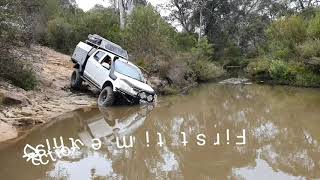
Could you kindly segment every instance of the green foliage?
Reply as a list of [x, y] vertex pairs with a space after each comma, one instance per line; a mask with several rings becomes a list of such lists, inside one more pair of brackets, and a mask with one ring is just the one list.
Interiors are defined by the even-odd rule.
[[307, 33], [306, 28], [306, 24], [303, 19], [299, 16], [292, 16], [273, 22], [267, 31], [268, 36], [271, 41], [278, 41], [290, 46], [291, 45], [297, 43], [299, 43], [305, 40]]
[[137, 59], [137, 63], [146, 69], [151, 73], [158, 74], [161, 78], [170, 80], [170, 85], [164, 88], [162, 93], [169, 94], [176, 93], [178, 89], [185, 87], [191, 84], [195, 81], [206, 81], [220, 76], [224, 73], [222, 69], [208, 60], [212, 60], [214, 50], [213, 45], [208, 42], [207, 38], [203, 38], [197, 43], [194, 35], [187, 33], [178, 33], [167, 23], [163, 20], [157, 11], [151, 6], [147, 6], [145, 7], [138, 7], [129, 18], [129, 22], [126, 30], [125, 31], [125, 44], [131, 53], [135, 55]]
[[306, 41], [300, 45], [298, 47], [298, 52], [302, 58], [308, 58], [306, 59], [313, 57], [320, 57], [320, 39], [316, 39], [314, 40], [310, 40]]
[[190, 64], [192, 70], [197, 81], [201, 81], [200, 82], [212, 80], [220, 77], [225, 73], [223, 69], [212, 62], [211, 62], [207, 60], [198, 60]]
[[311, 70], [310, 68], [301, 63], [297, 62], [287, 62], [280, 60], [271, 60], [267, 58], [263, 58], [261, 59], [256, 59], [251, 61], [247, 67], [246, 71], [257, 80], [272, 80], [273, 84], [274, 83], [299, 86], [310, 87], [320, 87], [320, 75]]
[[181, 33], [176, 33], [176, 34], [173, 40], [174, 40], [178, 51], [187, 52], [189, 51], [196, 46], [197, 42], [195, 35], [183, 32]]
[[48, 32], [47, 36], [48, 40], [48, 44], [58, 50], [66, 53], [70, 53], [72, 51], [72, 47], [73, 45], [72, 40], [74, 37], [74, 30], [73, 26], [61, 18], [56, 18], [58, 19], [54, 19], [48, 22]]
[[25, 62], [12, 55], [8, 55], [5, 57], [0, 58], [0, 64], [1, 62], [0, 71], [0, 76], [6, 79], [11, 81], [13, 84], [26, 90], [31, 90], [35, 88], [38, 82], [35, 73], [32, 68], [30, 64], [28, 64]]
[[[29, 46], [31, 42], [31, 34], [30, 30], [31, 28], [28, 19], [24, 16], [27, 11], [33, 11], [32, 5], [37, 2], [31, 1], [26, 2], [18, 0], [14, 0], [10, 1], [5, 0], [0, 3], [1, 8], [0, 15], [0, 65], [0, 77], [10, 81], [15, 85], [20, 87], [26, 90], [30, 90], [34, 88], [37, 84], [37, 80], [34, 72], [31, 65], [30, 65], [19, 57], [17, 55], [13, 49], [23, 46]], [[33, 14], [28, 14], [31, 16]]]
[[279, 41], [269, 42], [270, 53], [273, 58], [278, 59], [283, 59], [287, 60], [294, 56], [295, 51], [294, 49], [294, 45], [293, 47], [286, 45], [282, 42]]
[[250, 61], [250, 62], [246, 68], [246, 70], [249, 74], [253, 76], [261, 74], [268, 74], [269, 72], [270, 65], [272, 61], [265, 57], [260, 57], [262, 58], [257, 58]]
[[288, 84], [294, 80], [294, 75], [291, 71], [290, 67], [286, 62], [278, 60], [273, 60], [271, 64], [269, 70], [270, 75], [272, 79], [284, 84]]
[[173, 28], [166, 22], [161, 17], [159, 13], [150, 5], [143, 7], [137, 7], [129, 18], [126, 30], [125, 31], [125, 35], [124, 39], [126, 47], [134, 53], [139, 55], [143, 54], [150, 53], [154, 55], [163, 54], [168, 54], [168, 52], [172, 47], [171, 39], [175, 32]]
[[295, 85], [299, 86], [310, 87], [320, 87], [320, 75], [308, 70], [304, 70], [303, 72], [296, 74], [295, 83]]
[[97, 10], [92, 10], [88, 12], [81, 15], [82, 18], [77, 20], [73, 21], [74, 26], [75, 26], [77, 36], [77, 41], [87, 38], [88, 34], [98, 34], [104, 37], [106, 37], [112, 41], [117, 43], [121, 42], [121, 35], [119, 27], [119, 18], [118, 16], [113, 10], [109, 9], [99, 9]]
[[318, 38], [319, 40], [320, 36], [320, 12], [318, 12], [315, 17], [310, 20], [309, 23], [307, 30], [309, 36], [313, 38]]
[[70, 54], [73, 50], [75, 45], [80, 41], [82, 41], [87, 38], [88, 34], [98, 34], [105, 37], [114, 42], [119, 43], [121, 40], [121, 35], [119, 27], [118, 16], [110, 9], [105, 8], [101, 9], [97, 8], [86, 13], [80, 12], [82, 11], [77, 11], [76, 14], [73, 14], [68, 11], [64, 12], [60, 9], [55, 15], [52, 19], [47, 22], [47, 29], [45, 33], [45, 39], [41, 42], [45, 45], [48, 45], [59, 51]]
[[19, 68], [21, 69], [16, 70], [18, 69], [15, 70], [15, 74], [10, 77], [7, 78], [12, 81], [14, 85], [15, 85], [24, 89], [25, 90], [32, 90], [37, 86], [38, 82], [37, 78], [36, 77], [35, 73], [32, 68]]
[[[303, 14], [286, 17], [282, 19], [274, 21], [267, 30], [268, 44], [267, 48], [261, 53], [259, 60], [255, 60], [249, 63], [246, 69], [248, 73], [254, 76], [259, 76], [264, 80], [268, 80], [271, 78], [274, 83], [302, 86], [319, 86], [319, 79], [320, 75], [316, 66], [312, 65], [313, 60], [307, 67], [306, 63], [320, 56], [320, 41], [318, 37], [319, 25], [319, 14], [310, 13], [306, 15], [306, 13], [301, 13]], [[263, 58], [266, 56], [270, 58]], [[272, 61], [268, 59], [273, 59]]]
[[292, 16], [276, 21], [268, 28], [267, 33], [269, 40], [269, 45], [270, 51], [274, 58], [277, 59], [289, 59], [295, 55], [295, 48], [296, 44], [298, 44], [304, 41], [307, 37], [306, 24], [303, 19], [299, 16]]
[[200, 40], [195, 47], [191, 49], [193, 55], [197, 57], [200, 60], [212, 60], [214, 51], [213, 46], [213, 44], [210, 44], [207, 38], [205, 37], [201, 39]]

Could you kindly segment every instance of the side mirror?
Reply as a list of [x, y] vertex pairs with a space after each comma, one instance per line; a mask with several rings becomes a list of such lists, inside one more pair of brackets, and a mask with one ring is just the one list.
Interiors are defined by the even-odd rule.
[[107, 63], [102, 63], [102, 66], [109, 70], [110, 70], [110, 65]]

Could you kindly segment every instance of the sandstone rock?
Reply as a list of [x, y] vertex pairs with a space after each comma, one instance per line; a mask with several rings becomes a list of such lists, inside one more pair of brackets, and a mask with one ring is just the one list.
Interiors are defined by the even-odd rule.
[[11, 118], [15, 117], [14, 113], [12, 112], [15, 110], [5, 110], [3, 111], [2, 111], [5, 117], [7, 118]]
[[30, 100], [24, 95], [19, 93], [11, 92], [3, 90], [0, 90], [0, 100], [3, 104], [8, 105], [25, 105], [30, 104]]
[[21, 115], [26, 116], [31, 116], [35, 114], [34, 111], [33, 111], [29, 108], [22, 108], [20, 112]]
[[18, 136], [18, 132], [17, 132], [16, 128], [15, 128], [12, 126], [8, 124], [1, 121], [0, 122], [0, 142], [6, 141], [17, 137]]
[[88, 101], [82, 100], [74, 100], [73, 103], [77, 105], [87, 105], [90, 103]]

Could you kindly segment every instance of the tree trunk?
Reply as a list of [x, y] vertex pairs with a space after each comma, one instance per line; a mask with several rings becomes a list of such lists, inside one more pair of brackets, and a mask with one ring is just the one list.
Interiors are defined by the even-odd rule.
[[299, 0], [300, 6], [303, 11], [305, 8], [302, 0]]
[[118, 1], [119, 5], [120, 21], [120, 29], [123, 30], [125, 29], [126, 23], [126, 17], [125, 4], [125, 0], [120, 0]]
[[127, 4], [126, 11], [127, 16], [130, 16], [132, 13], [134, 9], [135, 5], [134, 4], [134, 0], [127, 0]]
[[202, 37], [203, 27], [203, 16], [202, 7], [200, 10], [200, 14], [199, 27], [199, 32], [198, 41], [199, 43]]

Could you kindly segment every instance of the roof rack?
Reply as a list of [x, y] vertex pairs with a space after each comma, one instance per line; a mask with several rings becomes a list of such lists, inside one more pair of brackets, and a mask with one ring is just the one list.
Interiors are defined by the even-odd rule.
[[122, 47], [100, 36], [96, 34], [89, 34], [88, 36], [88, 40], [86, 40], [86, 43], [90, 45], [95, 46], [96, 48], [105, 50], [123, 58], [127, 60], [128, 60], [128, 54], [126, 50], [122, 49]]

